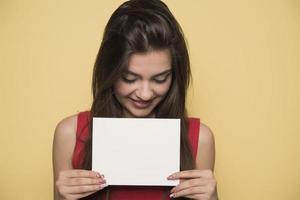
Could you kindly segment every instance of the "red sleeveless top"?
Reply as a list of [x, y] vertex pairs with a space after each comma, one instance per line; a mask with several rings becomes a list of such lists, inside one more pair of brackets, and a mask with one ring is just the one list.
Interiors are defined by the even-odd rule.
[[[156, 186], [108, 186], [109, 192], [109, 200], [141, 200], [139, 199], [148, 200], [161, 200], [165, 195], [166, 197], [165, 191], [170, 187]], [[78, 113], [77, 122], [76, 141], [72, 159], [72, 164], [74, 169], [80, 169], [82, 165], [84, 154], [84, 146], [87, 139], [88, 138], [90, 113], [89, 111], [87, 111]], [[188, 136], [191, 147], [192, 153], [195, 160], [196, 156], [198, 147], [198, 142], [200, 126], [200, 120], [197, 118], [189, 118], [189, 123]], [[168, 196], [163, 199], [169, 199]]]

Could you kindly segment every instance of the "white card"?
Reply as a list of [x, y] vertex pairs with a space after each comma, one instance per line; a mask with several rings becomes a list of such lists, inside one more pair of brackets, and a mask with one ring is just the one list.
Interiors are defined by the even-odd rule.
[[167, 176], [180, 170], [180, 119], [134, 118], [93, 118], [93, 131], [92, 154], [92, 169], [104, 174], [108, 185], [133, 185], [156, 186], [174, 186], [180, 183], [178, 180], [167, 180]]

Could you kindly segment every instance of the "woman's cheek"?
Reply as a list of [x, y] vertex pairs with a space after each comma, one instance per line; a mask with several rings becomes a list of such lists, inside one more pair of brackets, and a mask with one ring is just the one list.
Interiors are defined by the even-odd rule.
[[161, 95], [165, 95], [168, 91], [170, 88], [171, 84], [171, 80], [169, 80], [169, 81], [157, 88], [157, 94]]
[[120, 82], [118, 82], [115, 87], [115, 92], [122, 96], [124, 96], [128, 95], [134, 91], [134, 84], [128, 84]]

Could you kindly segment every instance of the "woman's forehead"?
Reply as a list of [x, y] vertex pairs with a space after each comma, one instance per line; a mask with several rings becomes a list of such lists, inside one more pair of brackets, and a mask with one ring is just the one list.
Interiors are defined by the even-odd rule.
[[128, 66], [127, 70], [136, 74], [145, 73], [155, 74], [160, 73], [169, 69], [171, 69], [171, 58], [170, 53], [168, 49], [163, 49], [165, 50], [154, 50], [149, 52], [143, 53], [135, 53], [129, 57]]

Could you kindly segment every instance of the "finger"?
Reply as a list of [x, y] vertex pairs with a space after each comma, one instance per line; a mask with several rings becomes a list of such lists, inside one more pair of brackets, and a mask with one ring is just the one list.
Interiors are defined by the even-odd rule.
[[64, 177], [68, 178], [77, 177], [94, 178], [98, 178], [103, 177], [100, 173], [88, 170], [67, 170], [69, 171], [65, 171], [64, 176]]
[[183, 179], [179, 179], [179, 183], [182, 183], [187, 181], [191, 179], [187, 179], [181, 178]]
[[66, 196], [66, 199], [80, 199], [84, 197], [88, 196], [96, 192], [94, 190], [93, 192], [89, 192], [80, 194], [71, 194]]
[[98, 185], [90, 185], [74, 186], [69, 186], [65, 187], [64, 192], [64, 193], [71, 194], [77, 194], [91, 192], [95, 192], [100, 190], [106, 187], [108, 185], [106, 184], [100, 184]]
[[171, 193], [170, 197], [174, 198], [186, 196], [190, 195], [199, 194], [205, 194], [206, 192], [206, 188], [204, 187], [200, 187], [201, 186], [197, 187], [192, 187], [187, 189], [181, 190], [177, 192]]
[[202, 181], [204, 180], [197, 178], [199, 179], [190, 179], [182, 182], [171, 190], [171, 193], [178, 192], [178, 191], [186, 189], [190, 187], [201, 186], [205, 186], [207, 183], [207, 181]]
[[65, 180], [65, 185], [69, 186], [73, 186], [88, 185], [97, 185], [106, 183], [106, 180], [105, 180], [101, 178], [71, 178], [67, 180]]
[[212, 177], [213, 175], [212, 171], [210, 170], [184, 170], [186, 171], [182, 171], [174, 173], [167, 178], [173, 180], [174, 179], [189, 178], [193, 178], [208, 177]]
[[208, 199], [207, 195], [203, 194], [193, 194], [195, 195], [190, 195], [184, 196], [187, 198], [201, 200], [207, 200]]

